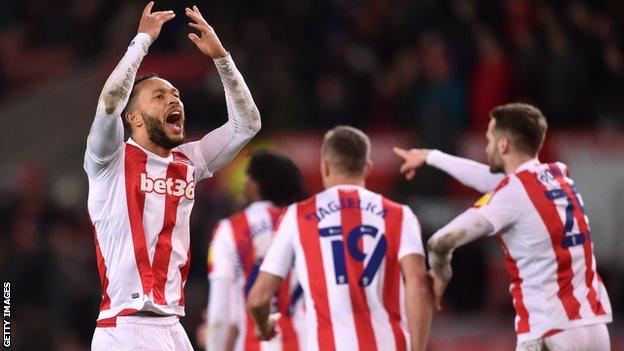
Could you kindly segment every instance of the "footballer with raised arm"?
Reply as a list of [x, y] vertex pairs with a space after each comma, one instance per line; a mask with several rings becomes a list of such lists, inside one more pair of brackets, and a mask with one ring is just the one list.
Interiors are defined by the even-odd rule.
[[[92, 350], [193, 350], [189, 340], [178, 319], [184, 315], [184, 285], [189, 271], [190, 257], [189, 219], [194, 200], [195, 182], [210, 176], [230, 161], [261, 128], [260, 116], [248, 88], [229, 54], [221, 44], [213, 28], [207, 23], [197, 7], [184, 9], [186, 15], [192, 22], [188, 25], [202, 34], [189, 33], [188, 37], [200, 51], [213, 61], [223, 83], [228, 114], [227, 122], [198, 141], [185, 142], [185, 112], [180, 93], [170, 82], [155, 75], [135, 79], [138, 68], [149, 47], [158, 37], [164, 23], [174, 18], [173, 10], [152, 12], [153, 2], [148, 2], [142, 13], [137, 34], [130, 44], [124, 56], [106, 81], [98, 102], [95, 117], [88, 136], [84, 164], [89, 183], [88, 209], [93, 226], [98, 267], [102, 286], [102, 302], [92, 342]], [[130, 138], [124, 142], [124, 124], [130, 133]]]

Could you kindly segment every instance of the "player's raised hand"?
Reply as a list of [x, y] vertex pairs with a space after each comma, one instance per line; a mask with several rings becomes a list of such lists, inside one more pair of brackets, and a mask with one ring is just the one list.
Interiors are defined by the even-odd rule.
[[404, 174], [406, 179], [409, 180], [413, 179], [416, 169], [421, 167], [426, 161], [430, 150], [424, 149], [415, 149], [407, 150], [397, 147], [393, 147], [393, 150], [396, 155], [404, 159], [404, 162], [399, 169], [400, 173]]
[[151, 12], [155, 1], [150, 1], [146, 6], [143, 11], [140, 21], [138, 31], [140, 33], [145, 33], [149, 35], [152, 39], [152, 41], [156, 40], [159, 35], [161, 30], [164, 23], [167, 22], [175, 17], [175, 13], [172, 11], [163, 11]]
[[197, 30], [201, 33], [201, 37], [194, 33], [189, 33], [188, 37], [199, 49], [204, 54], [214, 59], [225, 57], [229, 54], [222, 45], [214, 30], [203, 17], [199, 10], [195, 5], [192, 9], [187, 7], [185, 10], [186, 14], [193, 22], [189, 22], [189, 26]]

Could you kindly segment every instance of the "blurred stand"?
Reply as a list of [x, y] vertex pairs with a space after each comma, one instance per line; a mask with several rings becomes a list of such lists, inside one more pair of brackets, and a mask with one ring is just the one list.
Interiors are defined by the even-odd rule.
[[[391, 153], [391, 146], [436, 148], [476, 159], [483, 159], [484, 129], [492, 106], [512, 101], [526, 101], [541, 107], [552, 125], [542, 159], [567, 162], [587, 205], [600, 273], [608, 288], [617, 321], [611, 327], [615, 349], [624, 349], [624, 331], [619, 313], [624, 307], [624, 243], [619, 239], [623, 221], [621, 201], [624, 196], [624, 58], [622, 48], [624, 13], [618, 1], [610, 1], [448, 0], [436, 1], [271, 0], [258, 2], [228, 1], [197, 1], [244, 74], [263, 117], [263, 130], [252, 147], [274, 147], [288, 153], [301, 166], [311, 191], [319, 190], [319, 146], [324, 129], [339, 124], [354, 124], [372, 134], [374, 168], [370, 188], [411, 204], [420, 219], [426, 238], [479, 197], [430, 167], [419, 170], [415, 181], [407, 183], [398, 177], [398, 160]], [[0, 279], [13, 282], [13, 338], [15, 350], [88, 350], [100, 296], [91, 229], [86, 209], [86, 179], [82, 170], [82, 154], [101, 86], [134, 34], [143, 1], [99, 0], [6, 0], [0, 8], [0, 124], [4, 127], [0, 141], [0, 246]], [[500, 248], [490, 240], [481, 240], [457, 252], [455, 278], [448, 292], [444, 312], [435, 319], [430, 350], [506, 350], [514, 347], [513, 314], [507, 288], [508, 279], [500, 262]], [[186, 40], [186, 21], [180, 16], [167, 26], [142, 65], [141, 72], [157, 72], [180, 88], [188, 117], [187, 126], [192, 139], [223, 123], [226, 115], [220, 83], [212, 65]], [[193, 258], [187, 288], [187, 317], [182, 320], [190, 336], [200, 322], [207, 295], [205, 255], [214, 222], [237, 209], [246, 150], [212, 179], [199, 184], [191, 226]], [[155, 7], [181, 12], [185, 4], [170, 0], [160, 0]]]

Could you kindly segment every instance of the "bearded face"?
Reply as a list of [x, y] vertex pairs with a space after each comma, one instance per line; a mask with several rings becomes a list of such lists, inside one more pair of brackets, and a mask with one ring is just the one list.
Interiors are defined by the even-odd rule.
[[492, 173], [500, 173], [504, 172], [504, 164], [500, 152], [498, 148], [498, 144], [501, 136], [495, 130], [495, 120], [491, 119], [489, 123], [487, 133], [486, 131], [486, 136], [488, 143], [485, 150], [487, 157], [488, 164]]
[[159, 146], [166, 149], [172, 149], [178, 146], [183, 143], [183, 130], [180, 136], [182, 137], [169, 136], [165, 129], [165, 125], [158, 119], [154, 117], [150, 116], [146, 114], [142, 114], [145, 125], [150, 141]]
[[136, 101], [133, 106], [133, 117], [136, 121], [135, 127], [140, 128], [145, 128], [146, 133], [152, 143], [158, 146], [169, 150], [178, 146], [184, 141], [185, 132], [184, 127], [185, 117], [184, 106], [181, 100], [179, 92], [172, 84], [163, 79], [154, 77], [145, 80], [141, 82], [134, 88], [138, 90]]
[[491, 173], [503, 173], [504, 171], [504, 165], [501, 157], [500, 154], [496, 148], [494, 152], [495, 153], [489, 154], [487, 155], [489, 167]]

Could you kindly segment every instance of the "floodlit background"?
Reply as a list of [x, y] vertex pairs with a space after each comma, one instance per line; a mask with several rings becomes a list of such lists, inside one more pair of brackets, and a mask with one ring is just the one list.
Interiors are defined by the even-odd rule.
[[[207, 300], [206, 251], [214, 222], [242, 207], [238, 200], [245, 158], [252, 147], [273, 147], [293, 157], [304, 173], [311, 192], [320, 190], [318, 163], [322, 132], [337, 124], [351, 124], [371, 134], [375, 169], [369, 183], [372, 189], [411, 206], [423, 224], [424, 240], [479, 197], [434, 169], [422, 168], [413, 182], [406, 183], [398, 175], [399, 160], [391, 154], [391, 146], [436, 148], [483, 161], [484, 133], [491, 107], [514, 100], [534, 103], [543, 110], [551, 126], [542, 160], [567, 162], [587, 205], [600, 275], [608, 288], [617, 322], [610, 325], [614, 350], [624, 349], [624, 331], [621, 321], [624, 298], [624, 205], [624, 62], [623, 39], [624, 7], [619, 1], [333, 0], [196, 1], [213, 26], [246, 79], [263, 118], [263, 130], [234, 162], [211, 179], [199, 184], [191, 227], [192, 262], [186, 290], [187, 316], [181, 320], [193, 342]], [[86, 206], [87, 179], [82, 169], [82, 155], [101, 86], [136, 32], [144, 1], [86, 0], [3, 0], [0, 10], [0, 280], [12, 282], [12, 338], [14, 350], [88, 350], [100, 301], [100, 286]], [[454, 257], [455, 276], [447, 292], [443, 313], [435, 315], [429, 350], [512, 350], [515, 346], [512, 308], [500, 249], [493, 240], [484, 239], [459, 250]], [[226, 121], [223, 91], [212, 62], [201, 54], [186, 37], [188, 30], [182, 9], [193, 2], [156, 0], [155, 10], [175, 10], [178, 17], [166, 25], [141, 67], [141, 72], [155, 72], [171, 81], [181, 90], [187, 113], [187, 129], [195, 139]]]

